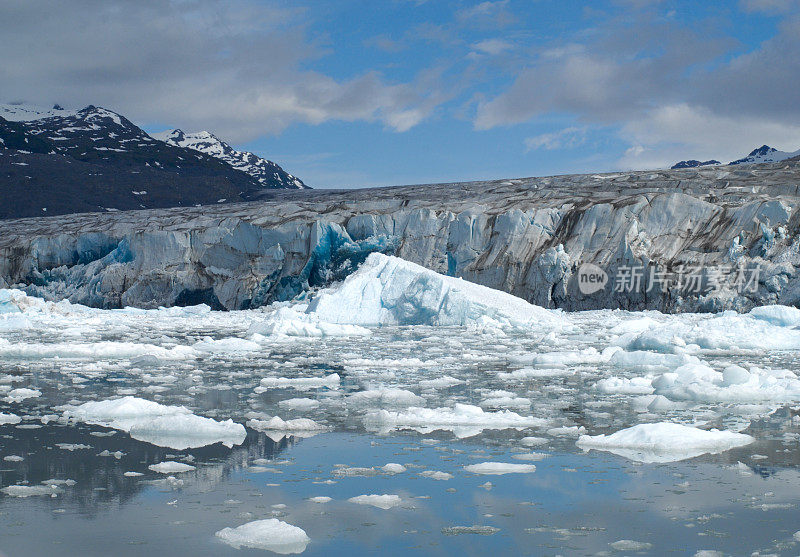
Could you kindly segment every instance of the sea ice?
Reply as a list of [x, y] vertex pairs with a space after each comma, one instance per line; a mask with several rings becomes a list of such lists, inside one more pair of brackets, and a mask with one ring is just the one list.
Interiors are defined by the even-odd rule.
[[17, 424], [21, 422], [21, 418], [17, 415], [12, 413], [0, 413], [0, 425], [11, 424]]
[[675, 423], [659, 422], [660, 423], [641, 424], [607, 435], [603, 434], [594, 436], [583, 435], [577, 440], [577, 445], [585, 450], [596, 449], [611, 452], [632, 460], [648, 463], [680, 461], [708, 453], [715, 454], [737, 447], [748, 445], [755, 440], [749, 435], [729, 431], [705, 430], [694, 427]]
[[171, 474], [191, 471], [197, 468], [194, 466], [183, 463], [171, 461], [164, 462], [149, 466], [148, 468], [153, 471], [164, 474]]
[[456, 278], [443, 275], [402, 259], [373, 252], [360, 267], [339, 285], [323, 290], [314, 297], [307, 310], [323, 321], [371, 326], [392, 325], [463, 325], [489, 323], [512, 325], [530, 325], [538, 328], [560, 326], [566, 318], [558, 313], [535, 306], [510, 294]]
[[546, 424], [547, 420], [540, 418], [525, 416], [506, 410], [495, 412], [488, 412], [477, 406], [458, 403], [452, 408], [434, 408], [411, 407], [402, 411], [381, 410], [368, 413], [364, 419], [365, 426], [370, 430], [385, 431], [405, 428], [427, 433], [437, 430], [453, 431], [457, 437], [467, 437], [478, 434], [484, 429], [498, 429], [540, 427]]
[[12, 389], [6, 393], [5, 401], [14, 403], [19, 402], [31, 398], [36, 398], [40, 397], [42, 393], [38, 389], [22, 388], [18, 388], [16, 389]]
[[259, 387], [256, 387], [255, 392], [260, 393], [270, 389], [292, 388], [298, 390], [310, 390], [320, 388], [324, 388], [335, 389], [339, 387], [340, 381], [340, 377], [337, 373], [333, 373], [323, 377], [299, 377], [295, 378], [279, 377], [266, 377], [261, 379]]
[[64, 418], [94, 425], [99, 425], [127, 432], [135, 439], [178, 450], [201, 447], [219, 442], [228, 447], [241, 444], [247, 435], [244, 426], [231, 420], [219, 421], [195, 415], [183, 406], [168, 406], [135, 397], [128, 396], [123, 398], [89, 402], [76, 406], [66, 406], [63, 413]]
[[54, 497], [63, 492], [63, 489], [55, 485], [39, 485], [35, 486], [13, 485], [0, 489], [0, 492], [12, 497], [16, 497], [23, 498], [33, 496], [47, 496]]
[[300, 528], [274, 518], [261, 520], [253, 521], [235, 528], [228, 527], [218, 531], [215, 535], [227, 544], [237, 549], [244, 547], [248, 548], [268, 550], [280, 554], [295, 554], [302, 553], [310, 541], [305, 531]]
[[354, 497], [348, 499], [349, 502], [364, 505], [368, 505], [387, 510], [402, 504], [402, 500], [400, 496], [393, 494], [370, 494], [368, 495], [362, 495]]
[[283, 336], [288, 337], [329, 337], [368, 336], [372, 334], [370, 330], [354, 324], [330, 323], [317, 319], [315, 315], [300, 312], [293, 308], [285, 307], [279, 307], [265, 321], [255, 321], [250, 325], [249, 333], [254, 334]]
[[502, 475], [512, 473], [530, 473], [536, 471], [536, 466], [531, 464], [523, 464], [496, 462], [484, 462], [465, 466], [464, 468], [467, 472], [484, 475]]

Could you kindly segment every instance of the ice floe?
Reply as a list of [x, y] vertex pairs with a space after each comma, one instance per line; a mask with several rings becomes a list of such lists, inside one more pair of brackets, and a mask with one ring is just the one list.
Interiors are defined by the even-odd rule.
[[349, 498], [348, 501], [352, 503], [371, 506], [386, 510], [390, 509], [399, 505], [402, 503], [402, 498], [395, 494], [366, 494]]
[[303, 529], [274, 518], [249, 522], [236, 528], [225, 528], [217, 532], [216, 537], [236, 549], [245, 548], [262, 549], [281, 554], [298, 554], [304, 551], [311, 540]]
[[541, 427], [548, 423], [546, 419], [521, 415], [508, 410], [493, 412], [485, 411], [478, 406], [458, 403], [452, 408], [433, 408], [413, 407], [400, 411], [382, 410], [368, 413], [363, 420], [368, 429], [380, 431], [389, 431], [393, 429], [412, 429], [424, 433], [440, 430], [452, 431], [457, 437], [467, 437], [478, 434], [485, 429], [499, 429]]
[[265, 377], [260, 380], [260, 384], [255, 390], [256, 393], [261, 393], [271, 389], [281, 389], [290, 388], [303, 391], [321, 388], [335, 389], [339, 387], [340, 381], [340, 377], [337, 373], [333, 373], [323, 377], [299, 377], [295, 378], [279, 377]]
[[524, 464], [497, 462], [484, 462], [464, 466], [465, 471], [475, 474], [488, 475], [502, 475], [512, 473], [530, 473], [536, 471], [536, 466], [531, 464]]
[[148, 466], [150, 470], [163, 474], [168, 474], [181, 473], [196, 470], [195, 466], [179, 462], [168, 461]]
[[594, 436], [582, 435], [576, 444], [583, 449], [596, 449], [611, 452], [635, 461], [650, 463], [657, 462], [670, 462], [684, 460], [708, 453], [715, 454], [752, 443], [755, 439], [749, 435], [730, 431], [706, 430], [686, 425], [666, 422], [639, 424], [608, 435], [603, 434]]
[[107, 427], [127, 432], [135, 439], [156, 445], [180, 450], [205, 446], [219, 442], [228, 447], [241, 444], [247, 435], [244, 426], [230, 420], [218, 421], [193, 414], [184, 406], [169, 406], [136, 397], [128, 396], [123, 398], [89, 402], [76, 406], [68, 406], [64, 408], [63, 417], [69, 420]]

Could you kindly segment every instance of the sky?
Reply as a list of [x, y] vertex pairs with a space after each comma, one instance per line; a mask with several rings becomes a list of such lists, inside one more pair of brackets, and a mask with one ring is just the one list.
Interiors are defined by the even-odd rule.
[[0, 102], [23, 102], [79, 108], [92, 103], [119, 112], [151, 133], [177, 127], [187, 131], [209, 130], [232, 145], [273, 160], [315, 188], [334, 188], [446, 182], [667, 167], [681, 159], [733, 161], [764, 143], [789, 152], [800, 147], [800, 0], [617, 0], [590, 2], [559, 0], [316, 0], [278, 1], [146, 0], [64, 1], [6, 0], [0, 3]]

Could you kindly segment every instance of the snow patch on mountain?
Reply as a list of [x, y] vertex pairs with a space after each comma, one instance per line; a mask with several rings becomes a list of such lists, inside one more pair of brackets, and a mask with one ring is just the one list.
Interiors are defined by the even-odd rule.
[[202, 152], [226, 162], [235, 168], [253, 176], [264, 188], [282, 188], [309, 189], [304, 183], [294, 176], [285, 172], [280, 166], [273, 162], [262, 158], [250, 152], [238, 151], [208, 131], [186, 133], [179, 129], [175, 129], [152, 135], [157, 139], [172, 145], [191, 149]]
[[23, 103], [10, 103], [6, 104], [0, 103], [0, 117], [10, 121], [31, 121], [46, 118], [61, 116], [74, 116], [78, 111], [66, 109], [57, 104], [49, 109], [44, 107]]
[[766, 145], [762, 145], [762, 146], [750, 152], [747, 156], [729, 163], [730, 165], [749, 164], [779, 162], [800, 155], [800, 150], [789, 152], [779, 151]]

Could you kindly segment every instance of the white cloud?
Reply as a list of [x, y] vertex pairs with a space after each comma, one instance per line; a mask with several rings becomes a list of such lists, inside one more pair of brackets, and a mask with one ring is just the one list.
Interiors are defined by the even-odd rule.
[[526, 138], [524, 142], [526, 147], [526, 151], [541, 149], [550, 150], [574, 148], [581, 145], [586, 142], [587, 129], [584, 127], [568, 127], [557, 132], [541, 134], [537, 136]]
[[96, 104], [120, 111], [138, 123], [164, 123], [188, 129], [211, 129], [232, 142], [242, 142], [269, 133], [277, 133], [295, 123], [317, 124], [331, 120], [380, 122], [397, 131], [406, 131], [428, 116], [438, 102], [436, 84], [390, 83], [379, 73], [369, 72], [342, 78], [307, 69], [310, 62], [330, 54], [307, 37], [303, 13], [262, 2], [242, 2], [231, 5], [215, 0], [192, 2], [128, 2], [120, 0], [98, 3], [87, 0], [39, 2], [12, 0], [0, 4], [0, 34], [3, 38], [3, 55], [0, 59], [0, 101], [21, 99], [45, 105], [55, 102], [74, 107]]
[[478, 51], [491, 55], [497, 55], [513, 48], [513, 45], [507, 41], [494, 38], [496, 39], [487, 39], [474, 44], [473, 48]]
[[625, 124], [620, 131], [620, 136], [633, 145], [619, 161], [619, 167], [629, 169], [644, 169], [670, 166], [679, 160], [692, 159], [706, 160], [713, 159], [726, 163], [741, 157], [765, 143], [780, 150], [793, 151], [800, 147], [800, 125], [751, 117], [718, 115], [708, 109], [681, 103], [657, 108]]

